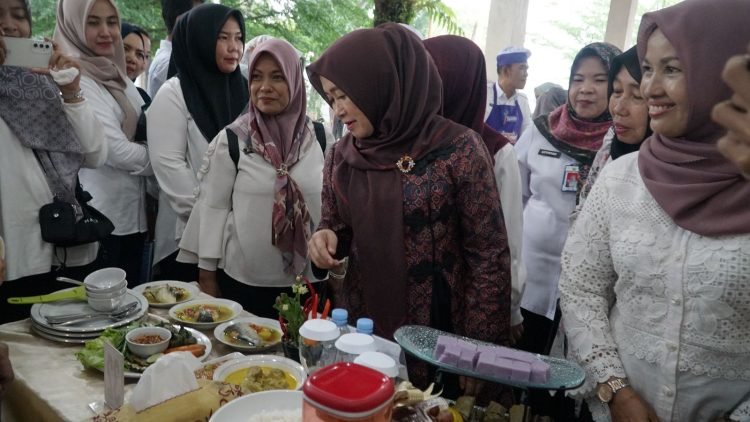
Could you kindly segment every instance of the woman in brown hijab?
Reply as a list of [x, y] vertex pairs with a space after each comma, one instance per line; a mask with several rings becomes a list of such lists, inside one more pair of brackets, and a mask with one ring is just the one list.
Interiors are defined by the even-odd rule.
[[[426, 325], [478, 339], [506, 344], [509, 332], [510, 290], [509, 257], [491, 158], [479, 134], [438, 115], [442, 106], [442, 86], [436, 67], [418, 38], [400, 25], [388, 24], [376, 28], [355, 31], [338, 40], [315, 62], [308, 67], [311, 82], [350, 131], [327, 155], [324, 176], [322, 220], [310, 243], [310, 256], [317, 266], [329, 270], [333, 279], [345, 279], [334, 292], [336, 305], [347, 308], [354, 317], [368, 316], [374, 319], [376, 333], [390, 338], [398, 327], [407, 324]], [[341, 263], [348, 255], [348, 268]]]
[[637, 47], [643, 73], [640, 89], [648, 104], [653, 135], [644, 142], [639, 152], [624, 155], [606, 166], [598, 178], [568, 238], [562, 257], [561, 303], [570, 356], [587, 370], [587, 381], [575, 394], [587, 398], [595, 420], [638, 421], [713, 421], [732, 413], [732, 420], [747, 420], [750, 416], [750, 325], [750, 207], [750, 182], [716, 150], [716, 142], [725, 132], [709, 118], [713, 106], [731, 94], [720, 78], [722, 67], [730, 56], [744, 51], [746, 40], [750, 39], [750, 3], [745, 0], [686, 0], [675, 6], [644, 15], [640, 26]]

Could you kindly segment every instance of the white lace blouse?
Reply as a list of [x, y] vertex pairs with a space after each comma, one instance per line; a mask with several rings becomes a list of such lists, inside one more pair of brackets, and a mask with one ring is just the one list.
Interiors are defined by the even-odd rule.
[[705, 237], [678, 227], [654, 200], [641, 179], [637, 165], [638, 153], [632, 153], [609, 164], [600, 175], [568, 237], [562, 256], [563, 273], [560, 282], [563, 321], [569, 344], [568, 357], [580, 363], [588, 373], [586, 383], [573, 394], [588, 398], [595, 420], [609, 420], [608, 409], [594, 397], [595, 385], [614, 376], [627, 377], [635, 390], [653, 406], [661, 421], [707, 421], [729, 412], [737, 420], [750, 421], [750, 294], [750, 235]]

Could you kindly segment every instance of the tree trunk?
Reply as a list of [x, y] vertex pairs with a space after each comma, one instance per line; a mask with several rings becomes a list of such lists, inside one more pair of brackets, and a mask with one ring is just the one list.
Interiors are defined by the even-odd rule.
[[390, 22], [409, 24], [415, 16], [415, 6], [416, 0], [374, 0], [375, 11], [374, 14], [374, 26], [377, 26], [383, 23]]

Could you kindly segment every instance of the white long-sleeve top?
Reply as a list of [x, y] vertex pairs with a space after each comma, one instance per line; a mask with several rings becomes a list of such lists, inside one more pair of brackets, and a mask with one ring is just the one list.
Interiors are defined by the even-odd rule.
[[560, 257], [568, 232], [570, 214], [575, 210], [576, 192], [563, 191], [562, 186], [566, 166], [579, 163], [576, 160], [559, 151], [547, 140], [533, 124], [521, 137], [515, 147], [519, 165], [524, 206], [523, 216], [522, 255], [526, 273], [525, 289], [521, 302], [521, 308], [553, 320], [559, 295], [558, 286], [560, 271]]
[[[83, 186], [93, 197], [90, 204], [110, 219], [115, 227], [113, 235], [126, 235], [147, 231], [145, 208], [146, 178], [140, 175], [150, 175], [150, 167], [147, 149], [144, 145], [129, 141], [121, 129], [124, 113], [112, 95], [104, 88], [88, 77], [82, 75], [80, 84], [84, 95], [104, 129], [104, 138], [108, 147], [107, 159], [104, 165], [95, 169], [82, 169], [78, 175]], [[126, 95], [137, 112], [140, 116], [143, 101], [134, 85], [127, 80]]]
[[592, 412], [599, 420], [608, 420], [608, 408], [593, 397], [596, 384], [615, 376], [626, 377], [641, 397], [652, 405], [661, 421], [711, 421], [725, 413], [735, 411], [738, 420], [750, 421], [750, 296], [750, 234], [708, 237], [682, 229], [662, 210], [644, 184], [638, 168], [638, 153], [631, 153], [610, 163], [603, 169], [573, 227], [562, 255], [563, 274], [560, 283], [562, 313], [569, 346], [569, 356], [586, 369], [586, 382], [577, 393], [588, 398]]
[[[53, 245], [42, 240], [38, 217], [40, 208], [53, 201], [53, 196], [46, 179], [44, 172], [32, 150], [24, 146], [0, 117], [0, 181], [0, 235], [6, 242], [6, 280], [14, 280], [31, 275], [47, 273], [54, 266], [60, 264]], [[103, 164], [107, 156], [107, 145], [103, 140], [103, 128], [99, 121], [95, 118], [89, 100], [74, 104], [64, 104], [63, 108], [81, 144], [84, 155], [83, 167], [94, 168]], [[97, 250], [97, 242], [76, 247], [58, 248], [58, 258], [63, 259], [67, 253], [66, 266], [78, 266], [88, 264], [96, 258]]]
[[508, 143], [495, 154], [494, 159], [495, 163], [494, 170], [500, 196], [502, 209], [507, 233], [511, 259], [511, 277], [512, 281], [511, 298], [511, 323], [514, 327], [524, 321], [520, 311], [520, 305], [524, 290], [526, 275], [526, 270], [521, 259], [522, 247], [523, 208], [520, 172], [516, 155], [513, 145]]
[[[197, 263], [201, 269], [212, 271], [221, 268], [234, 279], [248, 285], [268, 287], [286, 287], [293, 284], [295, 278], [285, 273], [281, 251], [272, 244], [272, 212], [276, 169], [257, 153], [241, 153], [237, 171], [229, 154], [226, 132], [222, 130], [207, 148], [203, 164], [198, 172], [199, 188], [197, 192], [197, 199], [180, 242], [179, 261]], [[314, 134], [312, 122], [308, 120], [309, 137], [304, 141], [299, 161], [287, 171], [300, 188], [314, 225], [320, 221], [323, 171], [323, 155]], [[312, 280], [312, 272], [308, 262], [305, 274]]]
[[151, 62], [148, 73], [147, 90], [149, 97], [154, 98], [161, 87], [166, 81], [172, 49], [172, 42], [166, 39], [160, 41], [160, 45]]
[[178, 77], [173, 77], [162, 86], [148, 109], [148, 150], [153, 169], [160, 187], [159, 198], [159, 209], [156, 224], [154, 262], [158, 262], [178, 250], [178, 244], [195, 203], [195, 190], [198, 186], [197, 173], [209, 144], [192, 117], [186, 105]]

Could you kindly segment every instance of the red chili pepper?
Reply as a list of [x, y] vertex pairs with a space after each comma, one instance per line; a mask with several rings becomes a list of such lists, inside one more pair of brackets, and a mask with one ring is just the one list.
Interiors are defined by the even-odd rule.
[[279, 320], [280, 325], [283, 335], [286, 336], [287, 334], [287, 325], [284, 320], [283, 317], [279, 316], [278, 320]]
[[312, 284], [307, 277], [304, 277], [302, 278], [306, 285], [311, 295], [312, 296], [316, 296], [317, 294], [315, 289]]
[[322, 320], [323, 319], [327, 319], [331, 306], [331, 304], [330, 299], [326, 299], [326, 300], [323, 311], [321, 315]]

